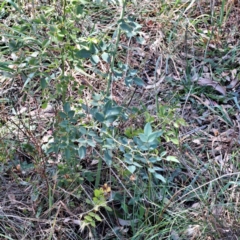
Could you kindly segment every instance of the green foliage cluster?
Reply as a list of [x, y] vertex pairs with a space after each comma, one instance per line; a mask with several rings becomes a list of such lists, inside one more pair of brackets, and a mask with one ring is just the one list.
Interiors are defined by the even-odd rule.
[[92, 227], [96, 227], [96, 221], [101, 222], [102, 220], [98, 213], [100, 210], [100, 208], [103, 208], [107, 210], [108, 211], [112, 211], [112, 210], [107, 204], [107, 202], [105, 196], [104, 190], [100, 188], [101, 189], [95, 189], [94, 192], [94, 196], [91, 202], [88, 198], [86, 202], [92, 206], [93, 206], [93, 209], [86, 214], [85, 214], [83, 222], [81, 225], [81, 229], [84, 230], [84, 228], [90, 225]]

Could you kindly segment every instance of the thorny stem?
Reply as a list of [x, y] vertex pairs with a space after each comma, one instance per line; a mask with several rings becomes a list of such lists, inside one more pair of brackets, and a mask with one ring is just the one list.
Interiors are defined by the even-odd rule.
[[[120, 24], [118, 24], [117, 33], [117, 35], [115, 47], [114, 51], [112, 52], [110, 66], [109, 76], [108, 77], [107, 90], [106, 92], [107, 96], [110, 96], [110, 92], [111, 84], [113, 80], [114, 63], [115, 61], [117, 51], [120, 39], [121, 31]], [[122, 2], [123, 2], [120, 16], [119, 20], [122, 20], [124, 16], [126, 3], [126, 0], [122, 0]]]

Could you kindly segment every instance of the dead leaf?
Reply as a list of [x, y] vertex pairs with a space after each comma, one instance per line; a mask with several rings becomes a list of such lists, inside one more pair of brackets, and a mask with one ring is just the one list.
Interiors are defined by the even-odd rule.
[[153, 21], [151, 20], [147, 21], [146, 20], [146, 24], [148, 27], [152, 27], [153, 25]]
[[204, 78], [200, 77], [197, 82], [199, 85], [204, 86], [212, 86], [215, 90], [224, 95], [226, 95], [226, 88], [222, 86], [217, 82], [215, 81], [210, 80], [212, 79]]
[[232, 69], [234, 70], [230, 70], [232, 78], [233, 79], [235, 79], [237, 75], [237, 69]]
[[215, 156], [215, 152], [216, 148], [214, 148], [215, 142], [218, 144], [229, 143], [230, 143], [236, 138], [234, 129], [228, 129], [228, 130], [222, 133], [217, 136], [215, 136], [211, 138], [212, 144], [212, 151], [214, 158]]
[[132, 174], [130, 177], [130, 181], [135, 181], [136, 179], [136, 175]]
[[213, 137], [212, 140], [213, 144], [215, 142], [223, 143], [227, 143], [231, 142], [233, 138], [232, 137], [228, 137], [218, 136], [217, 137]]
[[192, 204], [191, 208], [198, 209], [200, 209], [202, 206], [200, 202], [196, 202]]
[[16, 203], [16, 199], [14, 194], [8, 194], [8, 197], [11, 203], [14, 204]]
[[207, 66], [203, 66], [203, 72], [208, 73], [209, 73], [209, 68]]
[[111, 194], [111, 187], [106, 183], [99, 189], [103, 190], [104, 194], [105, 197], [109, 198]]
[[159, 80], [158, 82], [145, 86], [145, 89], [149, 90], [150, 89], [155, 89], [159, 87], [165, 79], [165, 76], [162, 76]]
[[173, 230], [171, 233], [171, 239], [174, 240], [179, 240], [182, 238], [180, 238], [178, 233], [177, 232]]
[[82, 221], [74, 219], [75, 220], [72, 220], [73, 223], [77, 225], [81, 226]]
[[205, 99], [204, 104], [207, 106], [215, 106], [218, 104], [216, 102], [210, 99]]
[[43, 113], [54, 113], [54, 109], [52, 105], [48, 104], [46, 108], [42, 109], [40, 109], [40, 112]]
[[90, 166], [94, 165], [98, 164], [99, 160], [92, 160], [90, 165], [92, 165]]
[[223, 72], [221, 73], [222, 77], [224, 77], [229, 76], [229, 72]]
[[200, 139], [193, 139], [192, 142], [195, 143], [199, 145], [201, 145], [201, 143]]
[[41, 142], [44, 143], [48, 143], [50, 139], [52, 136], [53, 135], [44, 135], [42, 138]]
[[220, 134], [219, 133], [218, 129], [215, 129], [213, 128], [211, 129], [215, 137], [216, 137]]
[[236, 78], [232, 80], [228, 86], [228, 88], [234, 88], [239, 82], [240, 81]]
[[119, 218], [118, 217], [119, 224], [122, 226], [130, 226], [134, 223], [137, 223], [138, 221], [138, 219], [130, 220], [126, 220]]
[[72, 220], [68, 217], [69, 218], [66, 218], [62, 221], [65, 223], [67, 223]]
[[19, 164], [16, 165], [16, 170], [19, 172], [21, 172], [21, 165]]
[[201, 225], [189, 225], [186, 231], [185, 230], [185, 234], [189, 237], [193, 237], [190, 239], [194, 239], [199, 236], [201, 227], [199, 226]]

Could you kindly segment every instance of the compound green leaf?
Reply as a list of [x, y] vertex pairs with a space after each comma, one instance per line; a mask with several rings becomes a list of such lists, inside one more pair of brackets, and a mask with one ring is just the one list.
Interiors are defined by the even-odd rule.
[[145, 134], [141, 133], [140, 135], [139, 133], [139, 136], [142, 142], [146, 142], [144, 143], [148, 142], [148, 136]]
[[167, 161], [171, 161], [174, 162], [179, 163], [178, 159], [174, 156], [167, 156], [166, 159]]
[[123, 30], [127, 33], [131, 33], [133, 30], [133, 29], [126, 21], [122, 20], [120, 20], [120, 28]]
[[104, 61], [108, 63], [110, 63], [111, 58], [110, 57], [108, 53], [104, 52], [104, 54], [103, 52], [101, 56], [103, 60]]
[[166, 183], [166, 181], [164, 177], [160, 174], [156, 173], [154, 173], [154, 177], [160, 180], [164, 183]]
[[142, 79], [138, 77], [134, 77], [133, 80], [134, 83], [139, 86], [144, 86], [145, 84], [143, 80]]
[[100, 122], [103, 122], [104, 120], [105, 119], [103, 114], [99, 112], [98, 111], [95, 115], [96, 120]]
[[47, 82], [45, 78], [41, 78], [40, 81], [41, 88], [44, 90], [47, 86]]
[[91, 53], [90, 51], [85, 49], [81, 49], [81, 50], [76, 51], [76, 57], [84, 59], [89, 58], [90, 58], [92, 54]]
[[67, 113], [71, 110], [70, 103], [69, 102], [65, 102], [63, 106], [64, 112]]
[[112, 163], [112, 154], [111, 150], [105, 150], [104, 155], [104, 159], [107, 165], [110, 166]]
[[86, 155], [86, 147], [82, 146], [78, 149], [78, 154], [80, 159], [84, 159]]
[[98, 64], [100, 59], [99, 59], [98, 55], [92, 55], [91, 58], [91, 62], [96, 65], [97, 64]]
[[152, 133], [148, 136], [148, 142], [152, 142], [162, 135], [163, 132], [161, 131], [157, 131]]
[[115, 107], [108, 109], [106, 112], [105, 116], [106, 118], [109, 117], [116, 116], [120, 115], [122, 108], [120, 107]]
[[128, 170], [132, 173], [134, 173], [136, 169], [136, 166], [132, 165], [130, 166], [128, 166]]
[[152, 135], [152, 128], [150, 123], [149, 122], [145, 125], [144, 129], [144, 133], [146, 136], [150, 136], [151, 133]]

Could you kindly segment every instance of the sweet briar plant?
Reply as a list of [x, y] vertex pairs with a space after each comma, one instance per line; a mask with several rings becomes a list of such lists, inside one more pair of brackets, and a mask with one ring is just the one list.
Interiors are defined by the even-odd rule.
[[[77, 113], [72, 110], [69, 103], [65, 102], [63, 106], [63, 111], [59, 112], [59, 121], [56, 125], [53, 139], [46, 149], [46, 154], [53, 154], [61, 155], [61, 162], [58, 166], [59, 174], [69, 175], [67, 179], [60, 177], [60, 186], [68, 186], [68, 183], [74, 181], [75, 184], [82, 184], [84, 180], [91, 181], [95, 181], [95, 186], [99, 186], [100, 177], [102, 170], [102, 160], [107, 166], [119, 168], [119, 159], [121, 159], [123, 167], [130, 173], [124, 176], [134, 175], [148, 181], [160, 181], [165, 184], [167, 181], [161, 173], [164, 171], [160, 163], [164, 160], [178, 163], [176, 157], [167, 155], [162, 146], [163, 134], [163, 130], [153, 130], [152, 125], [148, 122], [140, 132], [131, 137], [119, 133], [118, 125], [119, 121], [123, 121], [127, 119], [128, 115], [131, 111], [127, 109], [124, 110], [113, 101], [100, 94], [96, 94], [93, 98], [92, 107], [86, 110], [86, 106], [82, 105], [82, 113]], [[97, 176], [90, 172], [84, 175], [84, 170], [79, 166], [79, 162], [87, 158], [89, 161], [93, 161], [96, 157], [100, 158], [98, 166]], [[93, 201], [90, 203], [96, 208], [103, 207], [110, 211], [106, 204], [103, 192], [100, 194], [101, 190], [95, 190]], [[100, 216], [95, 212], [90, 212], [84, 217], [82, 229], [86, 226], [95, 226], [95, 221], [100, 221]], [[82, 124], [87, 114], [92, 117], [92, 124]], [[86, 152], [94, 153], [90, 156]]]
[[[124, 15], [125, 2], [122, 7], [122, 10], [115, 36], [116, 40], [115, 44], [103, 40], [99, 41], [96, 37], [77, 37], [76, 28], [72, 28], [73, 24], [50, 26], [50, 32], [51, 40], [59, 44], [64, 46], [62, 52], [62, 73], [56, 86], [57, 94], [61, 95], [63, 103], [63, 111], [59, 112], [57, 120], [55, 124], [55, 130], [53, 140], [46, 151], [47, 154], [53, 153], [62, 155], [62, 160], [72, 172], [79, 161], [88, 157], [87, 150], [99, 155], [108, 166], [114, 165], [116, 160], [115, 156], [120, 156], [124, 163], [130, 173], [140, 173], [144, 179], [149, 179], [149, 175], [166, 183], [165, 178], [158, 172], [163, 170], [158, 166], [163, 159], [167, 160], [171, 159], [177, 162], [176, 158], [166, 156], [166, 152], [161, 148], [161, 140], [165, 134], [167, 140], [171, 140], [170, 136], [173, 132], [165, 132], [165, 127], [158, 130], [153, 130], [149, 121], [140, 132], [131, 138], [120, 134], [118, 127], [120, 121], [127, 121], [131, 114], [131, 110], [118, 105], [110, 98], [108, 88], [106, 93], [93, 93], [92, 99], [91, 103], [86, 104], [82, 103], [77, 108], [82, 110], [77, 111], [71, 108], [71, 101], [67, 101], [66, 92], [72, 78], [64, 73], [65, 60], [69, 62], [73, 68], [79, 70], [84, 74], [83, 62], [90, 60], [94, 72], [108, 79], [108, 87], [114, 81], [124, 78], [127, 86], [135, 85], [143, 86], [144, 82], [138, 76], [136, 69], [132, 69], [126, 64], [120, 62], [115, 65], [115, 57], [119, 42], [120, 35], [124, 34], [129, 38], [136, 38], [140, 43], [142, 38], [138, 36], [141, 27], [132, 16], [125, 18]], [[70, 6], [64, 10], [65, 13], [69, 12], [75, 21], [84, 16], [84, 6], [77, 5], [77, 15], [71, 14], [73, 10]], [[108, 64], [110, 70], [108, 74], [102, 72], [97, 68], [100, 58]], [[43, 91], [48, 88], [48, 79], [43, 77], [42, 82]], [[91, 118], [91, 124], [83, 124], [86, 115]], [[159, 107], [159, 117], [164, 120], [164, 110]], [[41, 22], [47, 24], [48, 21], [40, 17]], [[71, 42], [76, 43], [76, 48], [70, 47]], [[171, 112], [171, 117], [173, 120], [173, 112]], [[47, 99], [46, 91], [45, 93], [45, 99]], [[66, 35], [69, 29], [70, 34]], [[176, 138], [173, 142], [177, 143]]]
[[[93, 125], [81, 125], [81, 118], [83, 122], [85, 115], [87, 114], [84, 109], [81, 115], [74, 112], [67, 101], [63, 106], [64, 111], [59, 112], [59, 123], [57, 123], [53, 141], [49, 143], [49, 146], [46, 151], [47, 154], [54, 153], [61, 154], [65, 162], [72, 168], [82, 159], [89, 158], [87, 154], [87, 149], [92, 149], [89, 151], [94, 152], [96, 148], [100, 150], [102, 158], [108, 166], [114, 165], [114, 156], [121, 155], [125, 164], [127, 165], [127, 169], [132, 173], [147, 168], [148, 172], [143, 178], [147, 178], [150, 173], [155, 177], [165, 182], [165, 178], [156, 172], [162, 169], [153, 165], [157, 164], [158, 165], [163, 159], [168, 160], [170, 159], [179, 162], [175, 158], [167, 156], [165, 151], [159, 152], [161, 148], [161, 138], [163, 134], [162, 130], [154, 131], [150, 123], [146, 123], [142, 131], [131, 138], [126, 137], [125, 135], [118, 134], [118, 121], [122, 121], [127, 119], [127, 112], [111, 100], [108, 99], [102, 102], [99, 94], [93, 98], [100, 101], [99, 105], [94, 101], [94, 106], [89, 110], [93, 120]], [[82, 107], [83, 110], [85, 106]]]

